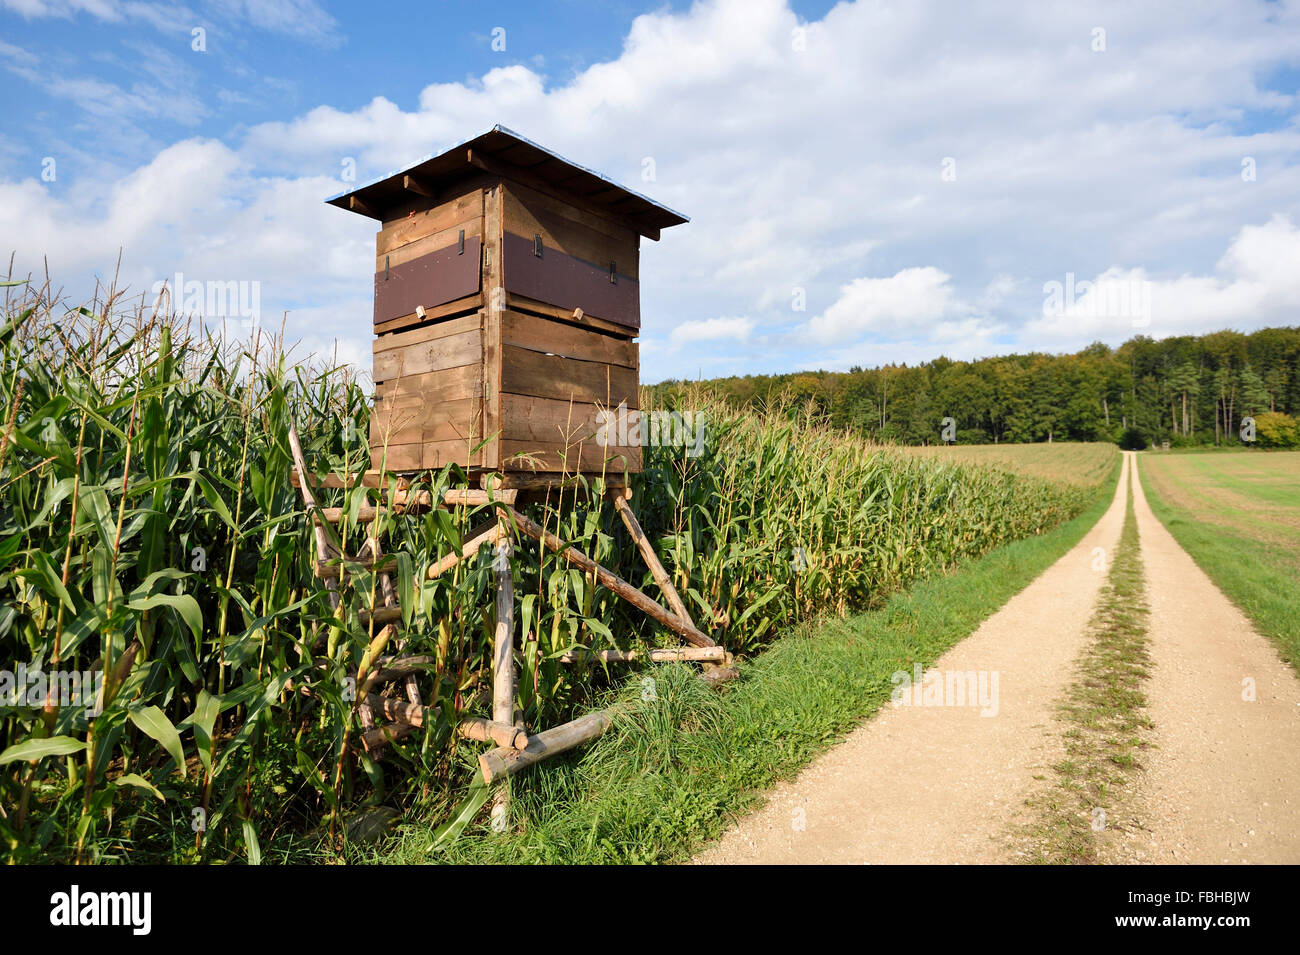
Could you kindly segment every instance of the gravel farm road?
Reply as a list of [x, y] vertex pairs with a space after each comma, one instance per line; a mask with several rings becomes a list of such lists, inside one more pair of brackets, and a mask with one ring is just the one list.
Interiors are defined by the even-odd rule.
[[1106, 862], [1300, 863], [1300, 679], [1179, 546], [1149, 510], [1137, 474], [1137, 455], [1128, 451], [1114, 500], [1083, 540], [933, 665], [945, 677], [974, 672], [993, 696], [969, 705], [888, 705], [795, 778], [772, 789], [765, 807], [738, 822], [694, 861], [704, 864], [1016, 863], [1022, 857], [1018, 834], [1033, 820], [1025, 800], [1055, 783], [1052, 767], [1064, 753], [1056, 711], [1086, 644], [1088, 622], [1105, 577], [1094, 549], [1113, 554], [1122, 528], [1131, 481], [1146, 580], [1152, 672], [1145, 686], [1155, 745], [1142, 753], [1122, 825], [1106, 832], [1099, 849]]

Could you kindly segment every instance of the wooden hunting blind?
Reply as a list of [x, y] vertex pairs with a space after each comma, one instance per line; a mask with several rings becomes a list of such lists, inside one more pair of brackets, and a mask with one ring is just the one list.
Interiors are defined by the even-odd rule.
[[401, 171], [328, 200], [331, 204], [379, 220], [375, 266], [373, 365], [376, 399], [370, 430], [372, 467], [403, 473], [438, 468], [453, 462], [471, 471], [621, 474], [641, 471], [641, 447], [598, 443], [596, 435], [602, 409], [638, 409], [639, 239], [659, 239], [661, 229], [686, 222], [686, 217], [569, 161], [498, 125], [487, 132]]
[[[373, 367], [376, 395], [370, 430], [371, 470], [358, 474], [316, 474], [308, 468], [295, 427], [289, 428], [294, 480], [314, 526], [315, 571], [339, 614], [341, 580], [372, 570], [379, 584], [357, 617], [369, 644], [354, 670], [362, 747], [374, 754], [438, 716], [416, 681], [435, 657], [412, 651], [393, 576], [396, 567], [380, 539], [380, 512], [413, 513], [436, 508], [487, 508], [490, 516], [420, 573], [436, 580], [479, 553], [492, 553], [496, 587], [489, 715], [457, 714], [454, 731], [463, 738], [496, 744], [478, 757], [484, 781], [490, 784], [598, 736], [612, 724], [612, 710], [600, 711], [536, 733], [523, 725], [517, 708], [516, 637], [512, 556], [515, 540], [532, 539], [686, 643], [642, 650], [580, 646], [558, 659], [563, 665], [591, 657], [604, 662], [697, 661], [712, 684], [736, 677], [730, 654], [697, 626], [632, 510], [629, 474], [641, 471], [641, 447], [601, 443], [597, 433], [626, 434], [600, 413], [638, 410], [639, 241], [687, 218], [496, 125], [486, 133], [396, 173], [327, 201], [379, 221], [375, 266]], [[604, 492], [636, 545], [667, 607], [525, 514], [529, 494], [546, 494], [539, 508], [555, 507], [548, 489], [569, 484], [574, 475], [604, 476]], [[452, 464], [465, 468], [471, 486], [444, 488], [437, 496], [407, 475]], [[357, 510], [321, 506], [315, 495], [359, 483], [377, 491], [370, 504]], [[326, 527], [353, 521], [373, 528], [359, 553], [343, 554]]]

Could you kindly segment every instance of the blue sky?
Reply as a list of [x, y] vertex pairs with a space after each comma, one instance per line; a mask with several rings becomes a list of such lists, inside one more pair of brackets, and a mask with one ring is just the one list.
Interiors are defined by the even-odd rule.
[[[1062, 3], [1025, 0], [982, 6], [937, 2], [784, 3], [779, 0], [644, 4], [626, 2], [319, 4], [311, 0], [219, 0], [167, 6], [142, 0], [0, 0], [0, 82], [7, 116], [0, 132], [0, 250], [15, 252], [18, 272], [49, 268], [74, 299], [123, 257], [123, 279], [142, 292], [165, 276], [259, 282], [261, 308], [312, 351], [331, 350], [367, 366], [373, 223], [321, 204], [343, 188], [350, 163], [362, 182], [500, 123], [692, 216], [643, 250], [643, 379], [859, 365], [1078, 347], [1093, 341], [1297, 322], [1300, 311], [1300, 14], [1295, 3]], [[492, 49], [493, 29], [504, 29], [505, 50]]]

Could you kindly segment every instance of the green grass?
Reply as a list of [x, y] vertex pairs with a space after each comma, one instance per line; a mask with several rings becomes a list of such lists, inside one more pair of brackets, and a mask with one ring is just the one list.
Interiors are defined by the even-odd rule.
[[[500, 835], [474, 824], [449, 846], [430, 852], [435, 828], [447, 815], [447, 805], [432, 805], [401, 827], [393, 840], [376, 850], [355, 853], [358, 860], [394, 863], [669, 863], [686, 861], [735, 817], [759, 806], [764, 790], [794, 773], [837, 742], [890, 698], [893, 672], [929, 664], [963, 638], [1081, 539], [1111, 501], [1119, 471], [1117, 462], [1094, 503], [1077, 517], [1047, 532], [1006, 545], [890, 598], [880, 610], [798, 627], [742, 667], [742, 679], [721, 693], [710, 690], [684, 666], [650, 668], [629, 680], [621, 694], [631, 707], [611, 731], [585, 752], [559, 759], [514, 780], [512, 829]], [[644, 700], [645, 678], [653, 679], [653, 700]]]
[[1287, 662], [1300, 668], [1300, 452], [1263, 453], [1243, 450], [1210, 456], [1144, 455], [1141, 459], [1142, 484], [1153, 512], [1208, 576], [1248, 616], [1261, 633], [1273, 641]]
[[1089, 627], [1089, 642], [1079, 662], [1076, 678], [1067, 689], [1059, 716], [1064, 723], [1065, 757], [1055, 767], [1056, 785], [1030, 802], [1037, 818], [1028, 831], [1028, 862], [1044, 864], [1088, 864], [1098, 862], [1099, 834], [1113, 825], [1133, 771], [1139, 767], [1137, 756], [1147, 743], [1144, 734], [1151, 724], [1145, 714], [1146, 699], [1142, 686], [1149, 673], [1147, 622], [1149, 616], [1131, 487], [1121, 538]]

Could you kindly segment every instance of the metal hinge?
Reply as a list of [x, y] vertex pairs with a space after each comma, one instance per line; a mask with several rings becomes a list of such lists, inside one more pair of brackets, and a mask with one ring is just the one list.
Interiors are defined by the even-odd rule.
[[463, 255], [465, 250], [465, 231], [463, 229], [459, 230], [458, 245], [458, 255]]
[[617, 270], [616, 261], [611, 260], [609, 264], [609, 278], [610, 284], [617, 285]]
[[542, 257], [543, 253], [543, 242], [540, 233], [534, 234], [534, 253], [536, 257]]

